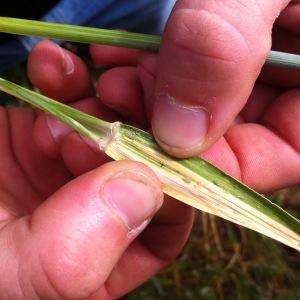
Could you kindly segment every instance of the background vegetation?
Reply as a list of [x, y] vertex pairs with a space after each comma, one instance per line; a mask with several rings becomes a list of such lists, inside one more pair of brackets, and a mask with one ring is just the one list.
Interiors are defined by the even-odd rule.
[[[237, 225], [197, 210], [194, 226], [191, 234], [185, 247], [175, 262], [136, 290], [121, 299], [126, 300], [134, 300], [138, 299], [149, 300], [191, 299], [208, 300], [294, 300], [300, 299], [300, 253], [266, 237]], [[266, 196], [274, 202], [287, 210], [296, 217], [300, 219], [300, 185], [290, 188], [275, 192]], [[0, 75], [3, 77], [28, 88], [32, 88], [26, 74], [26, 62]], [[87, 47], [80, 45], [67, 43], [65, 46], [83, 58], [90, 69], [92, 76], [96, 79], [104, 70], [95, 66], [89, 58]], [[0, 106], [26, 106], [24, 102], [2, 93], [0, 93]]]
[[[130, 300], [143, 299], [147, 300], [178, 299], [187, 300], [192, 299], [209, 300], [300, 300], [300, 255], [297, 251], [284, 246], [262, 235], [211, 215], [198, 211], [196, 217], [193, 229], [185, 248], [174, 263], [154, 277], [138, 289], [121, 299]], [[283, 190], [267, 195], [269, 199], [285, 208], [296, 216], [300, 218], [300, 185], [292, 188]]]

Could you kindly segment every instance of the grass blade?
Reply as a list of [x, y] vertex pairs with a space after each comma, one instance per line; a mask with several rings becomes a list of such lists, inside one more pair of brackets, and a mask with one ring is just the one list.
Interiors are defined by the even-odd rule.
[[50, 114], [63, 122], [68, 125], [75, 130], [88, 137], [92, 140], [98, 143], [100, 139], [106, 138], [111, 133], [112, 129], [112, 125], [109, 123], [101, 120], [79, 111], [61, 103], [49, 98], [24, 88], [13, 83], [0, 78], [0, 90], [10, 94], [33, 105]]
[[300, 222], [295, 218], [262, 196], [197, 156], [186, 160], [175, 158], [163, 152], [151, 135], [139, 129], [117, 122], [111, 124], [92, 117], [48, 98], [1, 79], [0, 84], [0, 90], [9, 93], [34, 105], [46, 111], [85, 135], [99, 143], [99, 147], [115, 160], [129, 159], [143, 162], [154, 170], [160, 179], [164, 192], [193, 207], [216, 215], [266, 235], [300, 251]]
[[[123, 47], [154, 51], [158, 51], [162, 37], [152, 35], [124, 32], [79, 26], [46, 22], [27, 20], [3, 17], [0, 17], [0, 32], [22, 35], [33, 36], [52, 39], [92, 44], [99, 44]], [[265, 65], [291, 69], [300, 71], [300, 55], [286, 53], [274, 51], [270, 51], [266, 58]]]
[[61, 40], [91, 44], [100, 44], [123, 47], [147, 50], [152, 51], [157, 51], [159, 48], [161, 37], [152, 35], [115, 31], [117, 30], [109, 30], [80, 26], [61, 24], [46, 22], [28, 20], [0, 17], [0, 32], [22, 35]]

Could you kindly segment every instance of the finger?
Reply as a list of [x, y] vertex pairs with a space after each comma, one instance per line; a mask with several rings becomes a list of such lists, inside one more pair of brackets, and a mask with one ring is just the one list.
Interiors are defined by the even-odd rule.
[[[130, 162], [113, 162], [76, 179], [58, 191], [39, 207], [32, 216], [7, 223], [1, 230], [1, 263], [0, 271], [3, 276], [1, 283], [1, 295], [9, 295], [9, 299], [55, 299], [59, 298], [68, 299], [85, 299], [98, 290], [104, 284], [125, 250], [132, 241], [145, 227], [162, 202], [162, 194], [158, 179], [151, 170], [141, 164]], [[130, 282], [131, 278], [127, 276], [126, 280]]]
[[62, 161], [50, 159], [42, 153], [35, 143], [33, 137], [32, 133], [36, 117], [33, 108], [28, 108], [24, 109], [12, 108], [6, 110], [2, 108], [0, 111], [1, 118], [0, 135], [1, 142], [0, 147], [0, 158], [1, 162], [0, 173], [1, 206], [14, 215], [19, 217], [30, 213], [47, 197], [68, 181], [73, 177], [66, 168]]
[[75, 176], [79, 176], [100, 166], [108, 162], [111, 162], [112, 160], [105, 152], [99, 149], [99, 145], [88, 138], [79, 134], [76, 132], [72, 132], [65, 137], [62, 142], [61, 149], [61, 154], [64, 162], [70, 172]]
[[242, 176], [240, 167], [239, 162], [235, 154], [224, 137], [222, 137], [211, 147], [199, 155], [199, 156], [225, 172], [227, 174], [235, 178], [240, 181], [242, 180]]
[[135, 49], [123, 48], [110, 46], [100, 45], [91, 45], [90, 48], [90, 54], [95, 63], [103, 67], [112, 68], [118, 66], [135, 66], [136, 64], [136, 58], [139, 51]]
[[300, 151], [300, 126], [298, 122], [300, 115], [300, 89], [298, 88], [287, 92], [278, 97], [275, 102], [271, 105], [262, 117], [261, 122], [271, 127], [280, 136], [284, 138], [286, 142], [290, 145], [299, 153]]
[[137, 69], [140, 80], [143, 87], [144, 95], [144, 103], [147, 115], [149, 120], [152, 120], [154, 104], [155, 94], [156, 75], [157, 71], [157, 53], [151, 52], [140, 51], [137, 60]]
[[272, 103], [261, 117], [259, 122], [263, 125], [249, 123], [230, 127], [225, 136], [226, 140], [237, 157], [241, 171], [241, 180], [247, 185], [261, 193], [269, 192], [293, 185], [299, 182], [300, 154], [299, 124], [294, 120], [298, 120], [300, 116], [299, 102], [300, 90], [296, 89], [285, 93], [281, 95]]
[[[3, 208], [3, 212], [6, 211], [17, 216], [22, 216], [31, 212], [40, 204], [42, 200], [40, 194], [31, 188], [31, 184], [23, 175], [24, 173], [18, 162], [18, 154], [14, 154], [14, 147], [12, 142], [10, 133], [11, 131], [10, 124], [16, 124], [11, 121], [7, 110], [0, 106], [0, 136], [1, 140], [0, 147], [0, 152], [1, 166], [0, 173], [1, 205]], [[28, 116], [22, 116], [27, 122], [27, 129], [33, 126], [34, 115], [32, 109], [31, 109]], [[17, 201], [20, 191], [25, 194], [30, 198], [26, 201], [24, 201], [23, 205], [18, 205], [18, 201]], [[25, 130], [24, 135], [24, 142], [28, 136], [27, 142], [30, 144], [30, 136]], [[14, 112], [15, 108], [9, 111]], [[14, 178], [18, 178], [18, 180], [13, 180]]]
[[83, 136], [73, 131], [74, 130], [61, 122], [46, 114], [41, 114], [37, 120], [35, 128], [35, 139], [38, 146], [45, 155], [52, 158], [62, 158], [64, 164], [71, 173], [76, 177], [108, 162], [112, 160], [104, 152], [100, 150], [98, 144]]
[[149, 122], [148, 122], [143, 101], [143, 92], [136, 68], [130, 67], [122, 67], [109, 70], [103, 73], [100, 77], [97, 84], [97, 91], [101, 100], [104, 104], [118, 112], [128, 121], [135, 122], [145, 126], [149, 126]]
[[294, 32], [300, 34], [300, 1], [298, 0], [292, 0], [294, 1], [290, 1], [290, 3], [286, 8], [284, 11], [283, 10], [277, 19], [276, 18], [275, 24], [277, 24], [286, 29], [292, 32]]
[[299, 173], [300, 164], [299, 153], [290, 145], [285, 142], [283, 137], [277, 135], [271, 130], [263, 126], [256, 124], [245, 124], [234, 126], [227, 131], [225, 135], [226, 140], [237, 157], [241, 171], [241, 181], [253, 189], [260, 193], [265, 193], [270, 192], [290, 186], [300, 182]]
[[245, 103], [249, 96], [253, 86], [271, 46], [271, 29], [275, 19], [280, 11], [288, 4], [288, 0], [266, 1], [254, 1], [246, 2], [233, 0], [224, 2], [206, 1], [179, 0], [176, 4], [166, 26], [159, 53], [155, 105], [152, 123], [154, 135], [161, 146], [169, 153], [181, 157], [188, 157], [202, 152], [213, 144], [223, 135]]
[[156, 213], [151, 222], [140, 235], [138, 238], [133, 241], [124, 254], [111, 274], [105, 286], [105, 290], [101, 289], [93, 295], [93, 299], [104, 299], [108, 292], [112, 299], [117, 299], [122, 295], [130, 291], [143, 283], [158, 272], [163, 268], [170, 264], [181, 251], [187, 239], [193, 224], [194, 214], [194, 209], [191, 207], [169, 197], [165, 195], [164, 203], [160, 210]]
[[73, 101], [87, 97], [94, 96], [94, 88], [86, 66], [84, 64], [77, 56], [70, 52], [47, 40], [39, 43], [33, 48], [29, 55], [28, 62], [28, 75], [31, 82], [48, 97], [64, 102], [68, 102]]
[[251, 93], [247, 102], [243, 108], [240, 114], [244, 121], [248, 123], [259, 123], [260, 119], [263, 114], [268, 108], [271, 103], [280, 95], [286, 91], [283, 88], [271, 86], [271, 85], [259, 83], [256, 83]]
[[15, 220], [16, 218], [16, 216], [11, 213], [7, 210], [1, 206], [0, 207], [0, 222], [10, 221], [11, 220]]
[[[48, 156], [53, 158], [57, 158], [61, 157], [61, 145], [64, 139], [69, 133], [73, 131], [71, 128], [55, 118], [43, 113], [38, 116], [34, 128], [34, 138], [36, 143], [43, 153]], [[119, 114], [118, 114], [107, 107], [97, 98], [88, 98], [80, 101], [75, 102], [71, 104], [72, 107], [96, 117], [109, 122], [114, 122], [118, 120], [122, 120]], [[83, 140], [79, 138], [81, 141]]]

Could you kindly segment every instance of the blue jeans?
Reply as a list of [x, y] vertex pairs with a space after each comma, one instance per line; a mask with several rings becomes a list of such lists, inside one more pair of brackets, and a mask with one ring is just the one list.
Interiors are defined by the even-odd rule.
[[[81, 25], [100, 28], [111, 29], [121, 28], [129, 31], [153, 34], [161, 34], [170, 11], [176, 0], [83, 0], [61, 0], [54, 8], [43, 16], [42, 21], [52, 22], [66, 24]], [[35, 37], [19, 36], [0, 46], [0, 72], [25, 60], [33, 46], [42, 39]]]

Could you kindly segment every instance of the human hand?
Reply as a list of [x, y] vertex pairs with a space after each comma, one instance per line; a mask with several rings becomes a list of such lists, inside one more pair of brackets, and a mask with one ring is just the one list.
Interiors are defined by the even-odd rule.
[[[96, 45], [91, 46], [91, 55], [98, 64], [106, 64], [110, 61], [109, 66], [123, 65], [123, 67], [111, 69], [101, 76], [98, 83], [98, 91], [101, 98], [112, 107], [125, 107], [129, 101], [136, 98], [143, 97], [149, 126], [151, 119], [155, 130], [157, 118], [155, 114], [161, 109], [161, 124], [170, 138], [186, 139], [179, 132], [183, 126], [189, 129], [186, 135], [196, 135], [198, 130], [189, 125], [191, 116], [187, 113], [180, 117], [179, 108], [173, 125], [169, 118], [170, 109], [161, 108], [160, 104], [155, 105], [156, 93], [156, 85], [160, 85], [162, 73], [161, 64], [167, 73], [171, 70], [175, 74], [171, 79], [172, 84], [167, 86], [168, 94], [173, 91], [182, 97], [182, 101], [198, 100], [206, 106], [207, 111], [211, 111], [210, 129], [206, 144], [200, 147], [199, 151], [209, 145], [214, 145], [202, 152], [200, 156], [257, 191], [263, 193], [276, 190], [299, 183], [300, 156], [299, 158], [300, 144], [299, 135], [300, 125], [298, 121], [300, 116], [300, 72], [270, 67], [264, 67], [257, 81], [253, 83], [264, 60], [264, 55], [255, 56], [255, 52], [266, 51], [266, 45], [260, 47], [270, 30], [265, 29], [264, 37], [250, 36], [254, 39], [262, 38], [261, 43], [253, 44], [253, 53], [243, 48], [234, 51], [231, 46], [232, 41], [228, 40], [228, 47], [218, 48], [214, 51], [228, 51], [235, 63], [217, 60], [206, 65], [200, 52], [198, 62], [205, 65], [200, 69], [197, 65], [196, 55], [190, 55], [186, 49], [177, 49], [172, 43], [163, 45], [160, 53], [141, 52], [137, 55], [131, 52], [135, 57], [130, 56], [128, 50]], [[300, 19], [291, 15], [299, 13], [297, 1], [293, 1], [282, 13], [277, 20], [273, 32], [273, 46], [275, 50], [300, 54], [300, 39], [298, 34], [291, 31]], [[143, 87], [143, 94], [136, 82], [132, 84], [126, 64], [137, 67], [137, 71]], [[126, 82], [130, 96], [122, 96], [117, 88]], [[187, 76], [188, 72], [203, 76], [198, 80], [182, 80], [182, 76]], [[215, 101], [205, 100], [206, 95], [212, 94], [219, 94]], [[175, 60], [176, 50], [182, 50], [182, 60]], [[186, 68], [178, 66], [182, 63], [184, 66], [186, 57], [190, 59], [196, 59], [196, 63], [186, 62]], [[199, 14], [191, 10], [179, 10], [178, 13], [188, 13]], [[207, 85], [200, 82], [206, 78], [212, 83]], [[167, 65], [174, 57], [174, 68]], [[199, 47], [196, 49], [207, 51], [204, 43], [203, 48]], [[164, 55], [168, 56], [165, 62], [160, 59]], [[163, 49], [170, 49], [167, 55]], [[257, 21], [256, 28], [262, 24]], [[167, 123], [163, 125], [164, 117]], [[119, 99], [117, 104], [114, 99]], [[197, 95], [203, 95], [198, 99]], [[235, 41], [234, 45], [240, 41]]]
[[[2, 299], [115, 299], [128, 292], [145, 281], [174, 259], [183, 246], [190, 230], [193, 218], [193, 209], [166, 196], [162, 206], [162, 194], [159, 181], [153, 172], [143, 164], [128, 161], [104, 163], [110, 160], [91, 143], [59, 122], [39, 111], [29, 108], [24, 109], [14, 108], [7, 109], [1, 108], [0, 185], [1, 201], [0, 218], [0, 252], [1, 268], [0, 293]], [[48, 95], [110, 121], [120, 118], [118, 114], [104, 106], [94, 95], [94, 90], [88, 73], [82, 62], [74, 55], [47, 41], [39, 44], [31, 53], [28, 65], [28, 73], [33, 83]], [[154, 215], [161, 205], [160, 210]]]
[[[154, 107], [152, 123], [153, 131], [157, 141], [167, 152], [179, 157], [188, 157], [201, 153], [216, 143], [225, 133], [245, 104], [252, 90], [272, 43], [275, 50], [299, 54], [299, 37], [300, 17], [299, 0], [289, 1], [285, 0], [271, 1], [266, 0], [254, 1], [211, 1], [177, 0], [166, 26], [159, 52], [155, 94], [150, 96]], [[298, 86], [299, 80], [299, 74], [294, 71], [287, 71], [270, 68], [266, 68], [260, 82], [287, 88]], [[272, 42], [271, 40], [272, 27], [275, 21]]]

